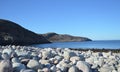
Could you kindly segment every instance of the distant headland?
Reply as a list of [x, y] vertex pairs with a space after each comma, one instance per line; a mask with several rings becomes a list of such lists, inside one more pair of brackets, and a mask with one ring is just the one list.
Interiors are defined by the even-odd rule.
[[75, 36], [70, 35], [66, 34], [59, 34], [52, 32], [50, 33], [42, 34], [45, 38], [52, 42], [70, 42], [83, 41], [93, 41], [90, 39], [85, 37]]

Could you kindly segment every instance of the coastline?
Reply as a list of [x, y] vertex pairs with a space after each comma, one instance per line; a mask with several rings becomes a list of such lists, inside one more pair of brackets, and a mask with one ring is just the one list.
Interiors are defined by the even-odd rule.
[[112, 51], [114, 51], [114, 49], [118, 49], [120, 49], [120, 40], [111, 40], [113, 41], [109, 40], [106, 40], [102, 41], [92, 41], [78, 42], [54, 42], [50, 44], [37, 44], [32, 46], [44, 48], [50, 48], [48, 47], [53, 48], [60, 48], [58, 47], [63, 48], [71, 48], [80, 49], [78, 48], [82, 49], [80, 48], [85, 49], [106, 49], [104, 50], [109, 49], [113, 49]]
[[114, 72], [120, 72], [120, 52], [115, 52], [114, 54], [114, 50], [112, 50], [108, 51], [108, 49], [104, 50], [106, 49], [101, 50], [99, 49], [93, 49], [93, 51], [90, 49], [80, 49], [62, 48], [41, 48], [30, 46], [21, 46], [10, 45], [6, 46], [0, 46], [0, 72], [4, 72], [6, 66], [9, 66], [6, 68], [11, 69], [11, 72], [15, 71], [18, 72], [42, 72], [40, 71], [47, 72], [81, 72], [79, 71], [88, 72]]
[[94, 52], [110, 52], [110, 51], [114, 53], [120, 53], [120, 48], [115, 49], [103, 48], [102, 49], [98, 48], [68, 48], [71, 50], [83, 51], [87, 51], [90, 50]]

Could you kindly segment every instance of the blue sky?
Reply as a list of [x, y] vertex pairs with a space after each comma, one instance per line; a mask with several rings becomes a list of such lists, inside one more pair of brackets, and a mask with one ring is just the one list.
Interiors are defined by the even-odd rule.
[[69, 34], [77, 36], [82, 36], [90, 38], [94, 40], [107, 40], [120, 39], [120, 0], [0, 0], [0, 18], [10, 20], [17, 23], [26, 28], [37, 33], [41, 33], [54, 32], [62, 34]]

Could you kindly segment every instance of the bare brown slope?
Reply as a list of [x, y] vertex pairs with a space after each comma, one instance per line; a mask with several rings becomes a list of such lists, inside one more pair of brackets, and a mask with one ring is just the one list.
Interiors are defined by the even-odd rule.
[[91, 41], [91, 39], [84, 37], [73, 36], [65, 34], [61, 34], [53, 33], [45, 33], [47, 34], [42, 34], [45, 38], [52, 42], [64, 42], [77, 41]]

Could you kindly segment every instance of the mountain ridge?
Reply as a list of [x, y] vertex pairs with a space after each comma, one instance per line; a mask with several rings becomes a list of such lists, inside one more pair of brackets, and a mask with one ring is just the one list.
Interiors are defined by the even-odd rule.
[[39, 35], [29, 30], [24, 28], [18, 24], [14, 22], [8, 20], [2, 19], [0, 19], [0, 45], [11, 45], [9, 44], [14, 45], [26, 45], [35, 44], [50, 43], [48, 40], [41, 35]]
[[92, 41], [92, 40], [86, 37], [74, 36], [67, 34], [58, 34], [54, 32], [48, 32], [50, 33], [40, 34], [41, 35], [42, 35], [47, 39], [52, 42], [64, 42], [77, 41]]

